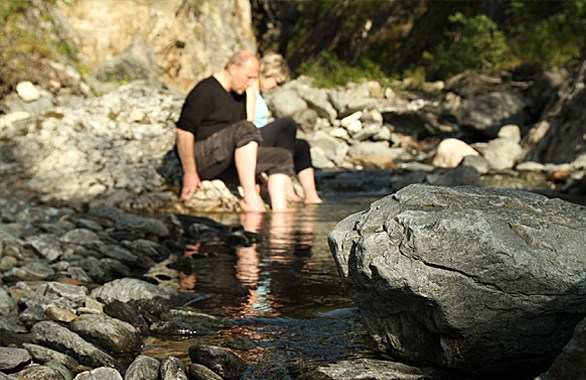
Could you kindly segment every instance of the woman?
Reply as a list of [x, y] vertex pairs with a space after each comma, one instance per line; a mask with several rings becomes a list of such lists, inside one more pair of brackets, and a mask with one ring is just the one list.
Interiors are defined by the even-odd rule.
[[[261, 146], [285, 148], [293, 154], [294, 168], [304, 193], [304, 204], [318, 204], [324, 202], [317, 193], [309, 145], [307, 141], [296, 138], [297, 126], [296, 122], [290, 117], [281, 118], [270, 121], [270, 112], [261, 94], [266, 93], [276, 88], [289, 79], [289, 69], [285, 60], [280, 54], [270, 53], [263, 57], [260, 62], [259, 80], [247, 89], [247, 110], [248, 120], [254, 123], [259, 128], [263, 139]], [[301, 198], [296, 194], [292, 182], [287, 193], [289, 201], [300, 202]]]

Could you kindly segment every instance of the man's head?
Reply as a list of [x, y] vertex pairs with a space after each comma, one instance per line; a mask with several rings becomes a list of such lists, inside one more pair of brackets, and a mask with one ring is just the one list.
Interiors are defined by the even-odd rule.
[[230, 83], [229, 83], [231, 91], [235, 92], [239, 94], [243, 94], [248, 86], [258, 79], [259, 71], [259, 63], [257, 58], [253, 53], [244, 50], [236, 53], [231, 57], [225, 67]]

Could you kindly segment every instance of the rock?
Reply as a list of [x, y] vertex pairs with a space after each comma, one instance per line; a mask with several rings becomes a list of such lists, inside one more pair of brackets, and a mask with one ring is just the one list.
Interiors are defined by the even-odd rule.
[[189, 348], [189, 355], [192, 363], [204, 365], [206, 367], [210, 369], [224, 379], [231, 379], [235, 380], [239, 378], [247, 367], [243, 359], [228, 349], [222, 347], [207, 345], [195, 345], [190, 347]]
[[451, 187], [455, 186], [468, 185], [483, 186], [479, 174], [473, 166], [461, 165], [455, 168], [438, 169], [426, 174], [424, 183], [426, 183], [437, 186], [447, 186]]
[[105, 366], [115, 368], [121, 371], [124, 369], [118, 361], [111, 356], [90, 343], [86, 341], [77, 334], [62, 326], [54, 322], [46, 321], [42, 321], [35, 324], [31, 330], [31, 335], [33, 342], [64, 353], [73, 357], [83, 364], [93, 367]]
[[160, 371], [161, 375], [161, 380], [188, 380], [183, 363], [175, 356], [170, 356], [161, 363]]
[[440, 142], [437, 147], [436, 153], [433, 160], [433, 165], [437, 167], [452, 168], [458, 166], [466, 156], [478, 156], [479, 154], [476, 150], [466, 143], [460, 140], [452, 138], [448, 138]]
[[16, 300], [10, 296], [6, 290], [2, 287], [0, 287], [0, 316], [18, 315], [18, 306]]
[[321, 365], [314, 369], [300, 376], [298, 380], [338, 380], [355, 379], [386, 380], [390, 379], [397, 380], [426, 379], [441, 380], [456, 380], [461, 378], [457, 373], [428, 367], [417, 367], [391, 361], [370, 359], [355, 359], [331, 364]]
[[492, 169], [497, 170], [504, 170], [513, 168], [517, 162], [521, 159], [523, 152], [519, 143], [520, 139], [520, 132], [518, 126], [509, 126], [503, 132], [499, 132], [499, 137], [488, 142], [488, 143], [483, 149], [482, 154], [487, 160]]
[[190, 363], [188, 367], [189, 378], [193, 380], [223, 380], [220, 376], [205, 366], [200, 364]]
[[78, 317], [75, 313], [69, 310], [57, 307], [49, 307], [45, 310], [45, 314], [52, 320], [58, 322], [63, 322], [68, 323], [72, 321]]
[[136, 352], [141, 346], [142, 342], [139, 331], [135, 327], [130, 324], [108, 316], [99, 314], [87, 314], [80, 316], [70, 323], [69, 328], [73, 331], [77, 333], [86, 340], [95, 344], [103, 349], [107, 352], [111, 352], [115, 354]]
[[32, 359], [29, 353], [26, 349], [5, 347], [0, 347], [0, 370], [13, 370], [28, 363]]
[[488, 161], [483, 157], [479, 155], [469, 155], [464, 157], [460, 165], [467, 166], [474, 168], [480, 175], [489, 173], [490, 169], [490, 165]]
[[23, 101], [27, 102], [31, 102], [39, 99], [41, 96], [39, 91], [32, 82], [28, 81], [24, 81], [17, 84], [16, 89], [18, 95]]
[[572, 338], [564, 347], [560, 355], [556, 358], [551, 366], [547, 371], [536, 378], [537, 380], [586, 379], [586, 358], [583, 353], [586, 347], [586, 319], [584, 319], [575, 328]]
[[73, 380], [123, 380], [121, 374], [116, 370], [112, 368], [106, 367], [99, 367], [89, 371], [83, 372], [77, 375]]
[[66, 380], [63, 376], [59, 371], [44, 365], [32, 365], [14, 374], [18, 379], [35, 380]]
[[130, 46], [121, 53], [105, 63], [92, 74], [99, 80], [105, 82], [113, 82], [130, 81], [139, 79], [154, 80], [156, 77], [156, 71], [155, 54], [152, 48], [145, 40], [140, 37], [135, 35]]
[[382, 351], [410, 362], [459, 369], [472, 376], [529, 378], [545, 371], [569, 339], [575, 326], [586, 313], [586, 292], [581, 284], [586, 266], [586, 259], [582, 253], [586, 251], [586, 215], [584, 207], [522, 191], [485, 189], [474, 187], [451, 188], [419, 185], [412, 185], [372, 204], [370, 210], [355, 214], [340, 222], [329, 234], [328, 240], [343, 282], [362, 311], [370, 334]]
[[482, 137], [486, 139], [492, 139], [496, 137], [502, 125], [513, 123], [519, 125], [525, 125], [529, 118], [525, 110], [527, 101], [522, 94], [511, 91], [504, 92], [495, 92], [473, 96], [463, 100], [461, 105], [454, 113], [454, 115], [465, 134], [474, 140]]
[[158, 286], [141, 280], [130, 278], [124, 278], [109, 282], [95, 289], [91, 293], [91, 297], [104, 300], [104, 302], [109, 303], [115, 300], [125, 302], [140, 300], [165, 299], [171, 299], [171, 298], [179, 295], [179, 293], [172, 290], [159, 287]]
[[118, 230], [123, 230], [137, 232], [149, 233], [159, 237], [165, 237], [169, 235], [169, 231], [164, 223], [156, 219], [143, 217], [123, 212], [116, 208], [105, 205], [99, 205], [90, 209], [88, 214], [95, 217], [104, 218], [113, 222]]
[[79, 362], [77, 360], [70, 356], [62, 353], [43, 346], [29, 343], [25, 343], [23, 346], [31, 355], [35, 361], [44, 363], [48, 362], [52, 362], [57, 363], [71, 370], [75, 369], [79, 366]]
[[138, 355], [130, 365], [126, 371], [124, 380], [158, 380], [159, 376], [159, 372], [160, 364], [159, 360], [145, 355]]

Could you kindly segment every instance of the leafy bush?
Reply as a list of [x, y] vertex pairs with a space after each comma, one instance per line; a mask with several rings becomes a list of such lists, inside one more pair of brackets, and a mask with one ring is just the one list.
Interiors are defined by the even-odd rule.
[[508, 47], [505, 35], [490, 18], [482, 14], [467, 19], [462, 13], [458, 12], [448, 17], [453, 29], [448, 31], [445, 42], [441, 42], [433, 52], [425, 51], [423, 55], [424, 63], [427, 63], [428, 70], [432, 72], [437, 76], [443, 78], [468, 70], [493, 71], [507, 68], [511, 63], [512, 55]]
[[314, 78], [313, 84], [318, 87], [330, 88], [340, 85], [344, 85], [350, 82], [354, 82], [358, 83], [365, 80], [374, 80], [385, 81], [385, 75], [379, 65], [376, 64], [369, 60], [365, 59], [361, 60], [360, 64], [356, 66], [352, 66], [338, 59], [335, 54], [328, 52], [322, 52], [320, 56], [315, 59], [302, 63], [298, 69], [298, 73]]

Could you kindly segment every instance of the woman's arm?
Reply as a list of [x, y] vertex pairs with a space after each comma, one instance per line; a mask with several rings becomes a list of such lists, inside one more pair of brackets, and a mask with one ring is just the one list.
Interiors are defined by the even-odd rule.
[[256, 104], [257, 98], [259, 91], [259, 84], [258, 80], [251, 85], [247, 88], [246, 93], [246, 103], [247, 121], [254, 122], [255, 120]]

